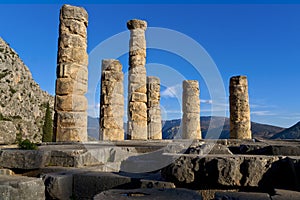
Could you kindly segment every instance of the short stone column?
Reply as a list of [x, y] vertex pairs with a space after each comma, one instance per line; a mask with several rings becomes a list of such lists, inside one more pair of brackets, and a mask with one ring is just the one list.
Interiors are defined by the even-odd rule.
[[85, 94], [87, 91], [87, 85], [88, 73], [87, 68], [88, 64], [87, 45], [87, 33], [88, 15], [85, 9], [78, 7], [68, 5], [64, 5], [61, 9], [60, 14], [59, 36], [58, 47], [57, 70], [56, 90], [55, 101], [54, 137], [54, 141], [87, 141], [87, 101]]
[[182, 105], [183, 116], [182, 119], [182, 138], [185, 139], [200, 139], [202, 138], [201, 134], [200, 121], [200, 111], [199, 86], [198, 81], [194, 80], [184, 80], [183, 83]]
[[127, 22], [127, 27], [130, 31], [129, 61], [128, 90], [128, 124], [127, 139], [133, 139], [131, 140], [142, 139], [148, 139], [147, 128], [147, 107], [146, 70], [145, 66], [146, 58], [146, 48], [145, 31], [147, 27], [147, 23], [144, 21], [135, 19]]
[[157, 77], [152, 76], [148, 76], [147, 79], [147, 94], [148, 102], [147, 100], [148, 114], [148, 125], [147, 123], [148, 129], [148, 139], [162, 139], [162, 126], [161, 122], [160, 101], [160, 79]]
[[252, 139], [251, 132], [250, 109], [249, 105], [248, 92], [248, 88], [247, 77], [245, 76], [235, 76], [230, 78], [230, 96], [229, 101], [230, 99], [230, 138], [233, 139]]
[[123, 118], [124, 114], [124, 100], [123, 77], [122, 66], [118, 60], [102, 60], [101, 90], [100, 95], [100, 131], [99, 140], [124, 140]]

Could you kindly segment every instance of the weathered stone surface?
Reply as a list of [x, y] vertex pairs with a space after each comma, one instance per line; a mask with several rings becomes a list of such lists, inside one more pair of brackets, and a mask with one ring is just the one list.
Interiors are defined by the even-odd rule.
[[148, 125], [147, 123], [148, 131], [148, 139], [162, 139], [162, 126], [161, 122], [160, 103], [160, 80], [158, 77], [150, 76], [148, 77], [147, 78], [147, 98], [148, 100], [147, 105], [148, 111], [147, 109], [147, 113]]
[[53, 199], [68, 200], [72, 197], [73, 191], [73, 174], [76, 172], [68, 171], [62, 171], [64, 172], [50, 173], [42, 175], [42, 178], [44, 182], [46, 198], [49, 199]]
[[200, 107], [199, 90], [199, 86], [198, 81], [192, 80], [187, 80], [183, 82], [182, 107], [183, 114], [182, 121], [182, 138], [185, 139], [200, 139], [202, 138], [201, 134], [200, 121]]
[[248, 95], [248, 86], [247, 77], [245, 76], [235, 76], [230, 78], [230, 99], [229, 97], [230, 102], [230, 138], [233, 139], [252, 139], [251, 132], [250, 109]]
[[[192, 185], [196, 187], [200, 187], [204, 185], [209, 186], [223, 186], [262, 187], [266, 189], [268, 185], [272, 187], [275, 186], [272, 182], [275, 174], [271, 173], [277, 168], [278, 162], [282, 162], [279, 157], [261, 156], [237, 156], [239, 155], [232, 156], [224, 155], [220, 156], [216, 155], [207, 155], [204, 157], [200, 157], [188, 155], [181, 157], [174, 163], [163, 169], [162, 174], [166, 179], [173, 182], [177, 185], [181, 186], [186, 185], [184, 186]], [[281, 170], [285, 170], [285, 167], [279, 167]]]
[[287, 190], [275, 189], [275, 194], [271, 196], [271, 199], [274, 200], [299, 200], [300, 198], [300, 192], [293, 191]]
[[44, 200], [45, 198], [45, 189], [44, 184], [42, 180], [38, 178], [33, 178], [18, 176], [12, 176], [0, 175], [0, 199], [11, 200], [15, 200], [19, 199], [26, 200], [30, 200], [34, 199], [39, 200]]
[[271, 200], [271, 199], [268, 193], [263, 193], [245, 192], [217, 192], [215, 195], [215, 196], [214, 200], [225, 200], [223, 199], [230, 200]]
[[58, 78], [56, 81], [56, 94], [61, 95], [73, 94], [77, 94], [81, 95], [86, 93], [87, 91], [87, 85], [86, 83], [82, 83], [70, 78]]
[[37, 169], [43, 167], [49, 162], [50, 158], [50, 152], [47, 152], [35, 150], [1, 150], [0, 153], [0, 167], [4, 168], [15, 169]]
[[0, 128], [0, 144], [10, 144], [15, 142], [16, 134], [19, 133], [19, 137], [23, 139], [28, 139], [33, 142], [41, 142], [42, 136], [42, 128], [46, 111], [46, 104], [49, 102], [51, 112], [53, 110], [54, 98], [49, 94], [41, 89], [39, 85], [33, 80], [32, 75], [28, 67], [23, 62], [17, 53], [0, 37], [0, 109], [1, 113]]
[[204, 144], [193, 146], [195, 145], [193, 145], [188, 148], [186, 153], [189, 154], [205, 155], [208, 154], [216, 154], [221, 155], [219, 154], [228, 155], [233, 155], [229, 148], [224, 145], [212, 143], [204, 143]]
[[0, 144], [11, 144], [16, 142], [16, 136], [17, 130], [13, 122], [9, 121], [0, 121]]
[[63, 7], [61, 11], [61, 15], [60, 16], [61, 20], [64, 19], [73, 19], [84, 22], [84, 23], [88, 23], [88, 15], [85, 9], [80, 7], [77, 7], [69, 5], [63, 5]]
[[[86, 97], [84, 96], [87, 91], [87, 76], [88, 78], [87, 69], [88, 62], [87, 45], [87, 32], [88, 16], [86, 11], [82, 8], [68, 5], [64, 5], [61, 9], [60, 14], [59, 38], [58, 47], [56, 92], [55, 103], [54, 137], [55, 141], [87, 141], [87, 122], [86, 118], [87, 102]], [[63, 123], [60, 117], [62, 112], [80, 112], [80, 119], [73, 117], [71, 123]]]
[[123, 82], [123, 77], [122, 66], [118, 60], [108, 59], [110, 60], [102, 60], [101, 90], [100, 99], [100, 133], [99, 140], [124, 140], [124, 131], [123, 127], [124, 123], [123, 119], [124, 113], [124, 105]]
[[196, 193], [195, 191], [184, 189], [139, 189], [127, 190], [123, 190], [113, 189], [115, 190], [111, 190], [105, 191], [99, 194], [94, 197], [94, 200], [103, 200], [101, 199], [110, 200], [127, 200], [132, 199], [153, 200], [166, 200], [164, 199], [181, 200], [185, 199], [192, 200], [200, 200], [202, 199], [201, 195]]
[[[128, 122], [127, 139], [148, 139], [147, 130], [147, 100], [146, 75], [146, 71], [145, 67], [146, 59], [146, 48], [145, 31], [147, 27], [147, 23], [145, 21], [139, 20], [134, 19], [127, 22], [127, 26], [130, 31], [129, 54], [129, 64], [128, 87]], [[139, 126], [135, 125], [139, 124]]]

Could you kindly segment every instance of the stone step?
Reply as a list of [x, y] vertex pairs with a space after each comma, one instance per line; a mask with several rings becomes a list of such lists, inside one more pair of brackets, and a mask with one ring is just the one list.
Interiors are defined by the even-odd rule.
[[0, 175], [0, 199], [11, 200], [15, 200], [19, 199], [26, 200], [44, 200], [45, 198], [45, 187], [43, 182], [42, 179], [38, 178], [32, 178], [20, 176], [8, 175]]

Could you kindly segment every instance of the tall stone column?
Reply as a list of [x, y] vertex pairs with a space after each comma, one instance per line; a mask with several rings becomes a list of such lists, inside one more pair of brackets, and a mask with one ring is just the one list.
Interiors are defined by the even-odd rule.
[[60, 14], [59, 36], [58, 45], [57, 72], [55, 104], [54, 139], [57, 141], [87, 141], [87, 98], [84, 96], [87, 91], [87, 86], [88, 72], [87, 68], [88, 64], [87, 45], [87, 33], [88, 15], [85, 9], [78, 7], [68, 5], [64, 5], [61, 9]]
[[148, 138], [147, 129], [147, 107], [146, 70], [145, 66], [146, 58], [146, 48], [145, 31], [147, 27], [147, 23], [144, 21], [135, 19], [127, 22], [127, 27], [130, 31], [130, 41], [129, 58], [128, 93], [128, 124], [127, 139], [131, 139], [135, 140], [142, 139], [146, 140]]
[[250, 110], [248, 96], [248, 88], [247, 77], [245, 76], [235, 76], [230, 78], [230, 138], [233, 139], [251, 139], [251, 131]]
[[100, 103], [100, 135], [99, 140], [124, 140], [123, 118], [124, 114], [124, 99], [123, 92], [124, 94], [123, 85], [123, 77], [122, 66], [118, 60], [109, 60], [102, 60], [101, 90]]
[[201, 134], [200, 121], [200, 107], [199, 90], [199, 86], [198, 81], [194, 80], [184, 80], [183, 83], [182, 105], [183, 116], [182, 119], [182, 138], [185, 139], [200, 139], [202, 138]]
[[162, 126], [161, 122], [160, 101], [160, 79], [157, 77], [152, 76], [148, 76], [147, 79], [147, 96], [148, 100], [147, 104], [148, 110], [148, 125], [147, 123], [148, 129], [148, 139], [162, 139]]

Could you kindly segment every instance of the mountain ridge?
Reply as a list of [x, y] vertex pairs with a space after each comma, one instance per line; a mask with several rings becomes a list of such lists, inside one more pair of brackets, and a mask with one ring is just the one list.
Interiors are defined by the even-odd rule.
[[0, 37], [0, 115], [0, 144], [11, 143], [15, 142], [16, 138], [29, 139], [34, 142], [40, 142], [42, 137], [42, 128], [44, 120], [46, 105], [49, 102], [53, 111], [54, 97], [42, 90], [32, 77], [32, 75], [29, 69], [24, 63], [16, 52]]

